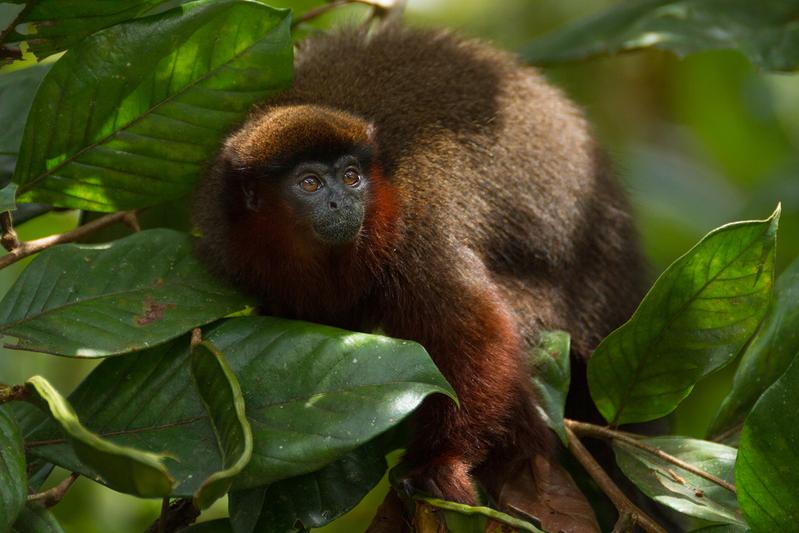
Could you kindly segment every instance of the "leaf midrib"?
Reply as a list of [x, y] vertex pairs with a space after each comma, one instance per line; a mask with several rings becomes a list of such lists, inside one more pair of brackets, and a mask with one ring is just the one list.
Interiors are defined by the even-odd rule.
[[[765, 230], [738, 254], [723, 268], [705, 282], [699, 290], [695, 291], [691, 298], [675, 311], [663, 325], [658, 333], [650, 339], [650, 346], [662, 337], [667, 329], [672, 325], [678, 315], [694, 302], [697, 295], [701, 294], [704, 290], [743, 255], [753, 247], [767, 231], [769, 227], [774, 223], [769, 219], [765, 225]], [[610, 424], [612, 426], [616, 426], [625, 408], [630, 395], [635, 384], [640, 376], [645, 362], [651, 357], [651, 351], [646, 351], [643, 355], [642, 359], [635, 369], [629, 386], [625, 387], [625, 391], [617, 409], [614, 417]]]

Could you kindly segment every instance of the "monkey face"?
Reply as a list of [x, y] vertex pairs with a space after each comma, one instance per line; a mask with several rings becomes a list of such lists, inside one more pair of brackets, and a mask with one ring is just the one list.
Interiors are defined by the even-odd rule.
[[365, 213], [365, 197], [369, 188], [368, 178], [364, 174], [360, 161], [355, 155], [346, 154], [331, 162], [311, 161], [304, 161], [295, 166], [281, 182], [281, 193], [287, 204], [300, 220], [304, 220], [315, 238], [327, 245], [339, 245], [352, 242], [361, 230]]

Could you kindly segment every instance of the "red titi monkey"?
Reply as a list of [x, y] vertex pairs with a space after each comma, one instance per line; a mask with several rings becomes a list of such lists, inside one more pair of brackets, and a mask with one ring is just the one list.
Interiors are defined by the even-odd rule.
[[446, 33], [388, 25], [372, 33], [356, 29], [311, 39], [297, 54], [294, 87], [267, 102], [227, 139], [214, 165], [195, 193], [194, 221], [204, 234], [199, 250], [212, 269], [259, 298], [269, 313], [368, 332], [379, 326], [386, 334], [422, 343], [457, 392], [462, 407], [441, 396], [429, 398], [416, 415], [416, 436], [404, 456], [410, 485], [446, 499], [466, 503], [477, 501], [472, 476], [506, 467], [512, 459], [547, 452], [549, 434], [534, 408], [524, 354], [541, 329], [561, 328], [572, 333], [574, 358], [586, 358], [601, 338], [628, 316], [641, 292], [641, 262], [624, 194], [603, 159], [579, 110], [535, 71], [504, 52]]

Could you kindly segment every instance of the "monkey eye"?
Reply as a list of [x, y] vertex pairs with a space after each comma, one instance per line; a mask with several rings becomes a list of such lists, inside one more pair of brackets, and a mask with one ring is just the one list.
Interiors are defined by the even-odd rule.
[[318, 191], [322, 187], [322, 183], [320, 179], [313, 175], [308, 175], [301, 180], [299, 184], [302, 189], [307, 192], [312, 193]]
[[344, 172], [343, 177], [343, 182], [347, 185], [352, 187], [356, 186], [360, 183], [361, 177], [357, 170], [353, 168], [349, 168]]

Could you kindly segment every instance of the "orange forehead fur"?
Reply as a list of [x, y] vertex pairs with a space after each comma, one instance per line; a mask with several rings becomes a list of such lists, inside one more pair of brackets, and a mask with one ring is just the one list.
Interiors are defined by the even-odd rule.
[[246, 127], [227, 140], [225, 147], [228, 154], [235, 156], [236, 162], [243, 165], [250, 165], [272, 161], [279, 158], [293, 155], [285, 153], [286, 147], [298, 150], [337, 143], [353, 144], [370, 142], [370, 133], [371, 127], [369, 123], [348, 113], [317, 105], [287, 105], [273, 108], [265, 113], [262, 118], [250, 127]]

